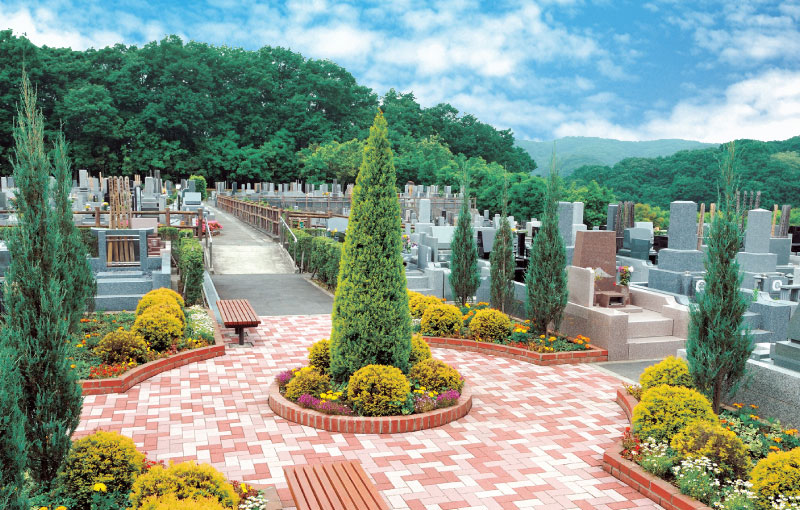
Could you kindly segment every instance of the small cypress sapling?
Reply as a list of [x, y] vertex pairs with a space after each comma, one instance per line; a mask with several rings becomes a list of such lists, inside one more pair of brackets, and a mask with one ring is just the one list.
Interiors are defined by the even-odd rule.
[[362, 162], [352, 195], [352, 203], [347, 232], [342, 250], [332, 314], [332, 331], [330, 340], [331, 362], [331, 374], [336, 381], [346, 381], [354, 372], [369, 364], [392, 365], [407, 374], [411, 345], [411, 319], [409, 310], [407, 286], [402, 255], [401, 212], [396, 189], [396, 179], [386, 120], [380, 110], [376, 116], [364, 149]]
[[531, 333], [537, 335], [547, 334], [549, 325], [553, 325], [554, 331], [559, 329], [568, 298], [565, 245], [558, 228], [558, 205], [560, 193], [560, 179], [556, 170], [554, 153], [552, 159], [544, 200], [544, 208], [541, 226], [533, 241], [526, 276], [527, 297], [526, 306], [531, 325]]
[[21, 397], [21, 381], [15, 357], [16, 350], [10, 347], [13, 340], [5, 329], [0, 334], [0, 408], [2, 412], [0, 416], [0, 508], [11, 510], [29, 510], [29, 504], [23, 488], [23, 475], [26, 468], [26, 459], [25, 418], [19, 406]]
[[469, 298], [474, 295], [480, 283], [477, 261], [477, 248], [474, 238], [471, 216], [469, 210], [469, 177], [466, 162], [462, 169], [461, 186], [463, 198], [451, 244], [451, 263], [449, 281], [455, 300], [464, 306]]
[[723, 397], [728, 390], [735, 389], [738, 382], [745, 374], [747, 361], [752, 353], [753, 345], [751, 335], [744, 331], [743, 317], [748, 307], [747, 299], [740, 290], [742, 280], [736, 256], [741, 245], [740, 216], [735, 207], [735, 144], [731, 141], [720, 167], [721, 189], [718, 214], [713, 218], [707, 242], [708, 249], [705, 260], [705, 291], [698, 296], [696, 304], [690, 310], [689, 334], [686, 342], [687, 358], [695, 386], [711, 398], [714, 411], [719, 412]]
[[513, 252], [513, 244], [511, 228], [507, 218], [507, 176], [504, 175], [503, 191], [500, 227], [495, 238], [490, 256], [491, 298], [491, 306], [508, 314], [513, 301], [513, 286], [515, 267], [515, 260]]

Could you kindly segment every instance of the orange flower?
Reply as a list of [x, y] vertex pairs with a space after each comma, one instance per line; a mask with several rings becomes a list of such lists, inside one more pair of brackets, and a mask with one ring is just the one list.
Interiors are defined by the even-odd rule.
[[753, 404], [752, 404], [749, 406], [753, 409], [758, 409], [758, 406]]
[[743, 404], [739, 403], [734, 403], [733, 406], [734, 407], [738, 409], [741, 409], [743, 406]]

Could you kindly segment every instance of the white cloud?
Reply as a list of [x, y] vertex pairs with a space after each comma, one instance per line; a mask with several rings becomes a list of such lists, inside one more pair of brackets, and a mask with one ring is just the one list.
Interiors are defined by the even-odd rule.
[[99, 48], [115, 44], [123, 40], [123, 36], [116, 31], [104, 29], [95, 30], [85, 34], [76, 29], [68, 29], [62, 28], [62, 24], [57, 13], [47, 8], [37, 8], [33, 12], [27, 7], [23, 7], [13, 10], [0, 4], [0, 22], [3, 29], [10, 28], [18, 35], [24, 34], [36, 45], [46, 45], [52, 47], [68, 47], [78, 50], [82, 50], [90, 47]]

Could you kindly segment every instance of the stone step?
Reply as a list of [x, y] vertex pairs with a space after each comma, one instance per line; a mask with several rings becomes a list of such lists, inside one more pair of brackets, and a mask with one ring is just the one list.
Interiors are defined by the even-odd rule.
[[651, 311], [642, 311], [642, 312], [629, 315], [628, 324], [628, 339], [638, 338], [671, 336], [673, 332], [673, 320]]
[[141, 278], [105, 278], [97, 280], [97, 295], [101, 296], [110, 295], [130, 295], [128, 294], [142, 295], [153, 289], [153, 279], [140, 277]]
[[109, 278], [140, 278], [144, 275], [143, 271], [135, 270], [121, 270], [117, 271], [110, 271], [100, 272], [96, 273], [96, 279]]
[[104, 296], [95, 296], [95, 311], [134, 311], [143, 295], [104, 295]]
[[685, 339], [668, 335], [666, 336], [659, 336], [632, 338], [628, 339], [628, 360], [663, 358], [672, 355], [676, 355], [677, 351], [685, 346]]
[[749, 359], [758, 360], [762, 360], [770, 358], [770, 349], [771, 343], [756, 343], [753, 351]]
[[412, 276], [406, 275], [407, 283], [407, 288], [413, 291], [417, 291], [428, 288], [430, 284], [430, 279], [427, 275], [423, 276]]
[[629, 305], [622, 307], [615, 307], [614, 309], [622, 312], [631, 314], [632, 313], [641, 313], [643, 312], [643, 308], [639, 306]]
[[749, 311], [746, 311], [743, 315], [743, 324], [749, 327], [754, 330], [759, 328], [761, 325], [761, 315], [757, 313]]

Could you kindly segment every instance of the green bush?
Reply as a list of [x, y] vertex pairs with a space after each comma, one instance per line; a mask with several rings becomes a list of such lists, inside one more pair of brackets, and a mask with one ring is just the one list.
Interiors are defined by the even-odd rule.
[[653, 387], [665, 384], [672, 386], [680, 386], [690, 388], [694, 386], [687, 362], [683, 359], [673, 356], [669, 356], [662, 361], [646, 368], [640, 377], [640, 385], [643, 391]]
[[365, 416], [387, 416], [400, 414], [410, 392], [410, 385], [404, 374], [397, 368], [385, 365], [368, 365], [358, 370], [351, 376], [348, 386], [348, 397], [353, 403], [356, 410]]
[[431, 351], [429, 346], [420, 333], [412, 335], [412, 349], [409, 358], [409, 366], [412, 367], [418, 363], [426, 360], [432, 357]]
[[733, 432], [723, 427], [718, 423], [707, 421], [697, 421], [690, 424], [672, 438], [671, 447], [686, 457], [707, 457], [718, 464], [726, 474], [731, 475], [735, 478], [743, 478], [751, 466], [751, 461], [747, 449], [741, 439]]
[[633, 432], [641, 438], [646, 439], [651, 437], [657, 442], [670, 442], [675, 435], [682, 431], [691, 423], [698, 420], [713, 422], [717, 420], [709, 402], [702, 394], [693, 389], [661, 385], [650, 389], [643, 393], [641, 400], [634, 408], [632, 420]]
[[422, 316], [421, 325], [421, 332], [423, 335], [439, 337], [451, 337], [459, 334], [463, 323], [463, 318], [461, 312], [456, 306], [447, 304], [440, 304], [436, 305], [428, 306]]
[[309, 349], [308, 361], [310, 366], [314, 367], [324, 374], [329, 373], [330, 363], [330, 343], [328, 339], [322, 339], [322, 340], [315, 342]]
[[308, 394], [318, 398], [320, 394], [330, 391], [330, 379], [328, 375], [321, 372], [314, 367], [309, 366], [300, 369], [286, 386], [285, 394], [285, 398], [295, 401], [303, 394]]
[[144, 338], [140, 335], [130, 331], [120, 330], [108, 332], [93, 350], [102, 359], [103, 363], [112, 364], [123, 363], [131, 360], [141, 363], [147, 360], [147, 344]]
[[301, 272], [305, 272], [309, 270], [311, 262], [313, 236], [301, 229], [292, 229], [291, 231], [297, 239], [297, 242], [290, 234], [288, 237], [288, 251], [291, 256], [297, 265]]
[[204, 272], [203, 249], [199, 241], [193, 237], [181, 239], [179, 248], [180, 256], [179, 266], [180, 278], [180, 288], [183, 289], [184, 298], [187, 305], [201, 304], [203, 301], [203, 282]]
[[208, 194], [207, 190], [208, 186], [205, 177], [200, 175], [191, 175], [188, 180], [191, 181], [195, 181], [195, 190], [201, 194], [201, 198], [204, 202], [207, 198]]
[[441, 361], [431, 358], [418, 363], [409, 371], [409, 380], [416, 382], [418, 386], [424, 387], [429, 391], [435, 391], [440, 393], [447, 389], [453, 389], [461, 391], [464, 383], [459, 373], [453, 368]]
[[476, 341], [499, 342], [506, 340], [511, 330], [511, 322], [507, 314], [495, 309], [487, 308], [478, 311], [470, 322], [469, 328], [472, 335]]
[[161, 309], [163, 305], [159, 305], [150, 308], [141, 315], [137, 317], [131, 331], [142, 336], [152, 349], [158, 351], [164, 351], [168, 349], [180, 339], [183, 335], [184, 327], [174, 315]]
[[175, 249], [178, 238], [179, 229], [175, 227], [165, 226], [160, 226], [158, 229], [158, 234], [162, 240], [169, 241], [172, 243], [172, 248]]
[[339, 267], [341, 256], [342, 244], [332, 238], [318, 236], [312, 238], [311, 245], [311, 252], [309, 270], [312, 274], [312, 276], [316, 275], [324, 284], [331, 288], [335, 288], [337, 283]]
[[98, 431], [91, 435], [73, 442], [72, 446], [63, 466], [60, 479], [67, 495], [75, 500], [74, 508], [90, 510], [94, 483], [104, 483], [109, 493], [116, 492], [127, 494], [141, 472], [144, 461], [144, 455], [138, 452], [132, 440], [115, 432]]
[[772, 503], [777, 501], [778, 496], [791, 497], [800, 497], [800, 447], [784, 452], [776, 452], [759, 461], [751, 473], [752, 490], [757, 494], [759, 507], [764, 510], [769, 510], [773, 508]]
[[154, 466], [146, 473], [138, 477], [133, 485], [130, 496], [130, 500], [133, 509], [146, 508], [142, 505], [150, 498], [156, 497], [160, 498], [173, 493], [177, 499], [186, 500], [202, 498], [213, 498], [226, 508], [236, 508], [239, 499], [233, 487], [221, 473], [208, 464], [197, 464], [192, 461], [172, 465], [166, 469], [161, 466]]

